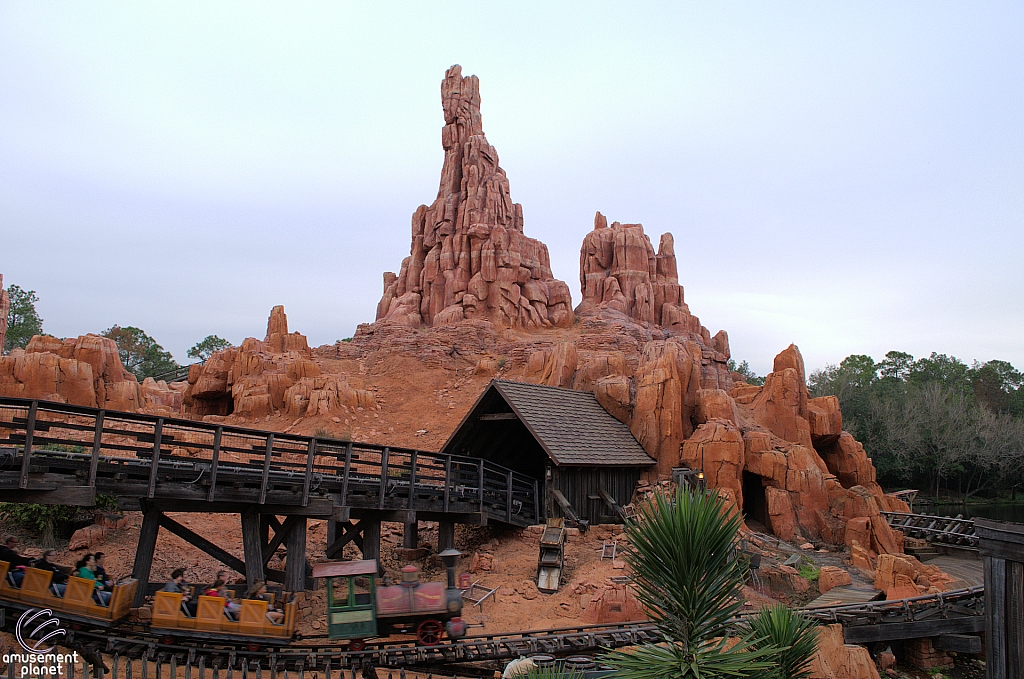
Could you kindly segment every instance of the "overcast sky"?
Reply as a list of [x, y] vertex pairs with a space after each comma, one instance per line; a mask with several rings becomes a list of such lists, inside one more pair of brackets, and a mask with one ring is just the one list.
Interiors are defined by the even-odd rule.
[[568, 281], [578, 304], [578, 251], [598, 209], [612, 221], [641, 222], [655, 245], [662, 232], [672, 231], [687, 303], [711, 331], [728, 330], [734, 355], [763, 375], [775, 354], [794, 341], [811, 370], [854, 353], [945, 352], [969, 361], [1002, 358], [1024, 369], [1024, 7], [1019, 3], [551, 3], [388, 4], [374, 3], [85, 3], [0, 3], [0, 269], [6, 283], [37, 291], [45, 330], [60, 337], [100, 331], [114, 324], [141, 326], [184, 363], [187, 348], [210, 333], [236, 342], [263, 334], [270, 307], [285, 304], [291, 326], [319, 345], [352, 335], [357, 324], [373, 320], [385, 270], [396, 271], [409, 251], [410, 214], [436, 195], [442, 160], [439, 81], [454, 62], [480, 77], [484, 128], [510, 179], [513, 200], [524, 205], [526, 233], [548, 245], [556, 277]]

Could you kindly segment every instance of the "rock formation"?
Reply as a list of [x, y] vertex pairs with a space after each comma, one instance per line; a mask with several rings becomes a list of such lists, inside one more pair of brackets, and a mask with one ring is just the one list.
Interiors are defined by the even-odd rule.
[[10, 309], [10, 300], [9, 295], [3, 285], [3, 275], [0, 273], [0, 355], [4, 354], [4, 350], [8, 325], [8, 317]]
[[122, 366], [114, 340], [93, 334], [88, 334], [76, 338], [60, 339], [45, 335], [33, 336], [25, 349], [15, 349], [7, 356], [0, 357], [0, 395], [53, 401], [130, 412], [144, 412], [169, 416], [181, 416], [183, 384], [169, 384], [148, 378], [140, 385], [135, 376]]
[[540, 328], [570, 326], [574, 320], [568, 286], [552, 277], [547, 246], [523, 234], [523, 206], [511, 202], [508, 178], [499, 165], [497, 152], [485, 139], [480, 111], [479, 79], [475, 76], [462, 77], [461, 67], [456, 65], [447, 70], [441, 89], [445, 125], [441, 133], [445, 157], [437, 199], [429, 206], [421, 205], [412, 216], [412, 247], [397, 276], [390, 272], [384, 274], [384, 293], [377, 307], [377, 319], [402, 323], [414, 327], [449, 324], [468, 319], [485, 319], [500, 327]]
[[323, 374], [320, 365], [313, 358], [305, 336], [297, 332], [290, 333], [283, 305], [271, 310], [265, 339], [246, 338], [239, 347], [231, 347], [215, 353], [203, 364], [191, 366], [184, 396], [185, 413], [190, 417], [200, 418], [225, 416], [231, 414], [248, 419], [265, 418], [272, 415], [285, 414], [292, 417], [334, 416], [358, 409], [370, 409], [376, 406], [373, 394], [367, 390], [353, 388], [345, 377], [337, 374]]

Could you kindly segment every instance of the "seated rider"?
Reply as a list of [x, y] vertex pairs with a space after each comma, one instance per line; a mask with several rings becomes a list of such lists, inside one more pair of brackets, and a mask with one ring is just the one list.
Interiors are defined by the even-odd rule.
[[[267, 592], [267, 588], [264, 582], [257, 580], [249, 590], [245, 597], [246, 599], [253, 600], [268, 601]], [[283, 623], [285, 615], [282, 610], [273, 606], [268, 603], [266, 616], [271, 623], [279, 625]]]
[[0, 546], [0, 561], [5, 561], [9, 563], [9, 575], [15, 587], [20, 587], [25, 574], [25, 569], [31, 565], [32, 559], [20, 555], [17, 551], [18, 539], [14, 536], [9, 536], [4, 539], [4, 544]]
[[68, 580], [68, 576], [60, 565], [56, 563], [57, 552], [53, 549], [49, 549], [44, 552], [44, 556], [32, 563], [32, 567], [37, 569], [52, 572], [51, 585], [57, 593], [58, 596], [63, 597], [66, 590], [66, 584]]
[[185, 570], [182, 568], [178, 568], [171, 572], [171, 579], [164, 586], [161, 590], [162, 592], [182, 593], [182, 602], [188, 614], [194, 617], [199, 602], [191, 600], [191, 595], [188, 583], [184, 579]]
[[105, 590], [112, 591], [114, 584], [108, 575], [105, 569], [105, 554], [102, 552], [96, 552], [95, 555], [96, 569], [95, 573], [96, 573], [97, 580], [103, 583]]
[[76, 563], [76, 569], [73, 575], [85, 579], [90, 580], [94, 582], [94, 597], [101, 606], [108, 606], [111, 598], [111, 592], [105, 590], [103, 583], [97, 580], [95, 571], [96, 565], [94, 554], [88, 553]]
[[231, 594], [228, 590], [225, 581], [221, 579], [217, 579], [213, 584], [211, 588], [205, 592], [205, 596], [220, 597], [225, 600], [225, 605], [226, 613], [230, 614], [229, 617], [233, 619], [241, 608], [241, 605], [231, 600]]

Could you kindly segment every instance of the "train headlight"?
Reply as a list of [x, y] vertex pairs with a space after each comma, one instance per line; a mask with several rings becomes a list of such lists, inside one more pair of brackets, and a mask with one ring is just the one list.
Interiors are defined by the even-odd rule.
[[449, 612], [455, 613], [461, 611], [461, 601], [454, 599], [448, 601], [447, 608]]

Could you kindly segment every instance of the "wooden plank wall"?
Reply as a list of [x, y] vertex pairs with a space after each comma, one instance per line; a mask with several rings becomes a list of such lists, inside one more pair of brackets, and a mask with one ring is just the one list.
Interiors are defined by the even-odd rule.
[[[604, 489], [622, 506], [629, 503], [641, 472], [641, 468], [617, 467], [561, 467], [553, 469], [550, 487], [560, 491], [582, 518], [588, 519], [592, 525], [603, 523], [617, 523], [622, 522], [600, 498], [599, 490]], [[557, 503], [548, 502], [548, 515], [557, 517], [563, 515]]]
[[986, 669], [988, 679], [1018, 679], [1024, 676], [1024, 525], [976, 518], [975, 526], [979, 541], [979, 551], [985, 557]]

